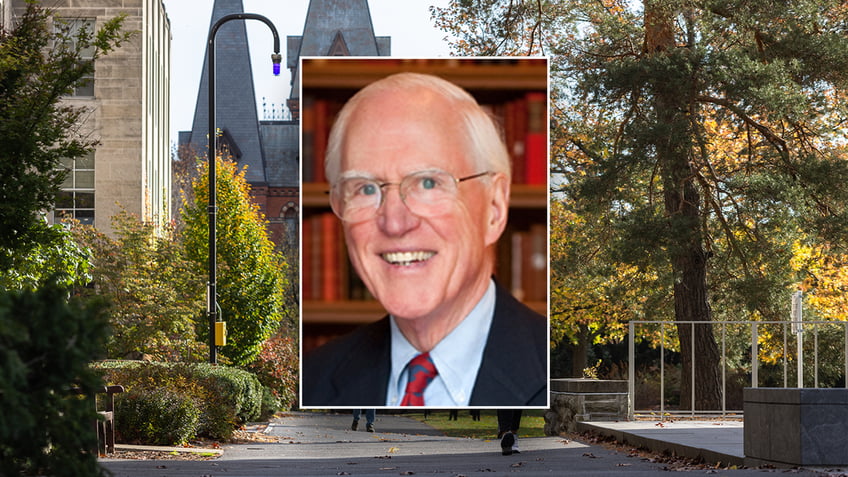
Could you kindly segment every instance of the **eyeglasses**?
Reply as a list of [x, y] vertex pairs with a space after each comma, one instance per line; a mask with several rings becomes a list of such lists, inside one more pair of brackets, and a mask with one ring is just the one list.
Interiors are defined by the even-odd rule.
[[412, 173], [404, 177], [399, 183], [381, 182], [369, 177], [347, 177], [334, 184], [330, 192], [331, 207], [337, 216], [347, 223], [359, 223], [375, 217], [385, 198], [384, 189], [390, 186], [398, 186], [401, 200], [412, 213], [421, 217], [434, 217], [444, 212], [444, 208], [456, 200], [459, 183], [473, 179], [494, 174], [489, 171], [479, 173], [460, 178], [456, 178], [448, 172], [437, 169], [430, 169]]

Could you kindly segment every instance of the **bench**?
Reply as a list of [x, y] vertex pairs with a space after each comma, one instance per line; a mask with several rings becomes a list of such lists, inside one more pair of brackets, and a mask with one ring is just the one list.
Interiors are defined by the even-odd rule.
[[[94, 423], [97, 435], [97, 446], [96, 451], [98, 455], [103, 455], [115, 452], [115, 431], [114, 420], [115, 414], [114, 399], [114, 395], [125, 391], [123, 385], [112, 385], [99, 387], [91, 397], [98, 416]], [[103, 410], [98, 410], [97, 399], [96, 394], [106, 395], [101, 400], [105, 409]], [[80, 388], [74, 387], [72, 389], [75, 394], [84, 394]]]
[[95, 423], [97, 428], [98, 444], [98, 453], [107, 454], [114, 453], [115, 449], [114, 402], [114, 396], [115, 394], [124, 392], [124, 387], [120, 385], [110, 385], [98, 390], [98, 394], [105, 394], [104, 402], [105, 410], [98, 412], [99, 418]]

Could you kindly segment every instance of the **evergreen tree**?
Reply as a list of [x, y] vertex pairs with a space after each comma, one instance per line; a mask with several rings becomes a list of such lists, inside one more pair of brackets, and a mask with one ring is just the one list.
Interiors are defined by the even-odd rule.
[[[447, 8], [432, 10], [441, 26], [456, 37], [455, 48], [462, 53], [551, 53], [554, 108], [552, 169], [562, 175], [555, 194], [592, 229], [592, 235], [608, 239], [596, 258], [639, 267], [673, 295], [667, 314], [679, 321], [699, 322], [693, 339], [690, 325], [678, 326], [683, 366], [682, 409], [717, 409], [720, 402], [719, 357], [710, 323], [714, 315], [710, 290], [722, 290], [755, 317], [778, 318], [774, 290], [784, 293], [791, 282], [789, 262], [792, 238], [804, 231], [831, 245], [845, 243], [848, 221], [846, 132], [848, 71], [848, 5], [838, 0], [791, 0], [780, 2], [648, 0], [644, 2], [565, 0], [549, 1], [475, 0], [451, 2]], [[691, 356], [698, 374], [690, 376]], [[694, 403], [690, 401], [692, 382], [695, 386]]]

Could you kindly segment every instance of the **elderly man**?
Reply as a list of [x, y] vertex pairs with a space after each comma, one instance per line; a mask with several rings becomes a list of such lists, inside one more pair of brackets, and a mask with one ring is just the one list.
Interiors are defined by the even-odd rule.
[[330, 200], [333, 211], [341, 219], [351, 262], [369, 290], [390, 314], [382, 320], [363, 327], [304, 356], [302, 376], [302, 406], [544, 406], [547, 401], [547, 320], [516, 300], [493, 280], [494, 248], [507, 223], [510, 189], [509, 155], [491, 119], [468, 93], [448, 81], [430, 75], [399, 73], [370, 84], [353, 96], [341, 111], [329, 138], [324, 170], [331, 185]]

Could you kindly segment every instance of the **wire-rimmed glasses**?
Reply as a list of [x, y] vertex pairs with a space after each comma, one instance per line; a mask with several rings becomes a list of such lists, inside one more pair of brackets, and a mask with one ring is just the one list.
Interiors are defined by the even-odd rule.
[[330, 192], [330, 200], [332, 209], [337, 216], [347, 223], [356, 223], [369, 220], [375, 217], [385, 198], [385, 189], [390, 186], [398, 186], [400, 197], [410, 212], [421, 217], [432, 217], [444, 213], [445, 208], [457, 198], [458, 184], [465, 181], [494, 174], [489, 170], [460, 178], [456, 178], [448, 172], [438, 169], [429, 169], [412, 173], [404, 177], [399, 183], [381, 182], [373, 177], [361, 176], [344, 177], [333, 185]]

